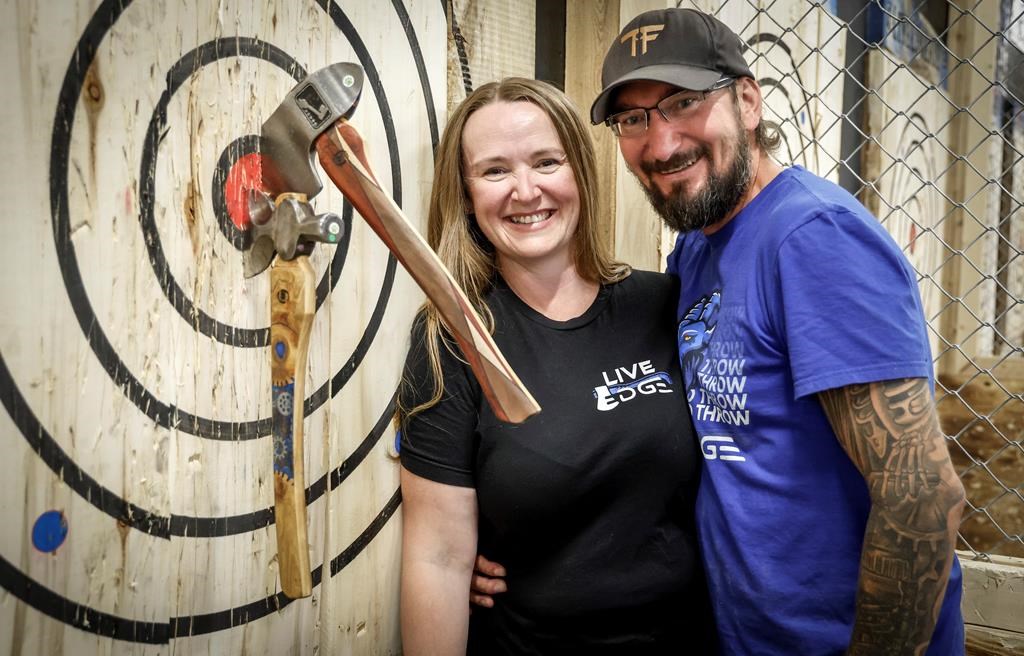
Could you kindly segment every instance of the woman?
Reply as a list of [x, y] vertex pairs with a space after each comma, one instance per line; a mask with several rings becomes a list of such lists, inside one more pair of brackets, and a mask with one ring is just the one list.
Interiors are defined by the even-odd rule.
[[[428, 240], [486, 321], [509, 363], [543, 408], [520, 426], [502, 423], [491, 413], [475, 379], [429, 303], [414, 327], [401, 398], [403, 519], [402, 631], [405, 654], [498, 654], [703, 653], [692, 644], [706, 618], [706, 595], [701, 582], [691, 518], [699, 465], [677, 360], [673, 329], [677, 289], [671, 278], [612, 261], [598, 239], [594, 155], [586, 128], [563, 93], [542, 82], [511, 78], [476, 89], [452, 114], [438, 150], [428, 221]], [[477, 550], [506, 566], [508, 590], [488, 609], [468, 610], [470, 579]]]

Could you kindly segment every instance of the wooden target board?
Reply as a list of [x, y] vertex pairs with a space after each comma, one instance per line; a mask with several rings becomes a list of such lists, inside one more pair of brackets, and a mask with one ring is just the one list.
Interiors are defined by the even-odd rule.
[[[949, 302], [943, 287], [942, 268], [952, 254], [944, 242], [944, 234], [952, 218], [949, 192], [951, 160], [949, 148], [944, 144], [952, 142], [953, 105], [943, 87], [947, 69], [944, 51], [939, 47], [921, 45], [921, 34], [934, 33], [922, 17], [915, 16], [916, 26], [904, 25], [894, 28], [881, 23], [877, 26], [882, 47], [868, 52], [866, 60], [866, 86], [875, 92], [867, 96], [865, 107], [865, 132], [870, 138], [865, 144], [862, 156], [863, 178], [872, 184], [866, 188], [862, 200], [896, 241], [917, 273], [925, 316], [931, 326], [937, 326], [939, 317]], [[936, 358], [945, 347], [940, 344], [937, 330], [929, 329], [931, 354]], [[904, 13], [912, 8], [905, 4]], [[883, 12], [886, 20], [894, 20]]]
[[399, 495], [392, 415], [412, 318], [423, 296], [383, 245], [321, 174], [326, 187], [313, 201], [315, 210], [340, 213], [346, 229], [338, 246], [318, 245], [311, 257], [318, 285], [306, 377], [305, 459], [313, 597], [292, 601], [280, 593], [274, 515], [269, 352], [269, 272], [243, 279], [240, 229], [234, 212], [262, 123], [304, 75], [339, 60], [359, 63], [367, 73], [362, 98], [351, 120], [363, 135], [376, 176], [415, 223], [423, 227], [435, 147], [445, 114], [445, 19], [443, 3], [313, 1], [280, 3], [132, 0], [39, 3], [14, 0], [0, 29], [4, 84], [11, 94], [0, 113], [5, 134], [0, 153], [9, 166], [2, 183], [10, 232], [0, 247], [0, 268], [11, 292], [0, 335], [0, 443], [10, 465], [1, 487], [0, 652], [60, 654], [182, 653], [201, 654], [398, 653]]

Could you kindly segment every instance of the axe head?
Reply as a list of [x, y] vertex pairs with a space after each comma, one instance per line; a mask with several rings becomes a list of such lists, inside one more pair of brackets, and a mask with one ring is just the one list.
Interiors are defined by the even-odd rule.
[[293, 88], [282, 103], [261, 127], [261, 144], [265, 165], [271, 167], [286, 188], [271, 191], [277, 193], [286, 192], [301, 193], [312, 199], [322, 188], [314, 163], [313, 145], [316, 138], [341, 118], [348, 118], [354, 112], [361, 94], [364, 78], [363, 67], [353, 63], [336, 63], [310, 74]]
[[[364, 72], [360, 65], [353, 63], [336, 63], [308, 75], [291, 90], [282, 103], [262, 125], [260, 143], [265, 188], [274, 196], [285, 192], [300, 193], [311, 199], [323, 189], [315, 167], [314, 142], [322, 133], [330, 128], [341, 118], [348, 118], [356, 109], [364, 82]], [[264, 239], [257, 238], [252, 240], [245, 256], [245, 276], [249, 277], [263, 271], [272, 261], [275, 251], [272, 244], [260, 243]]]

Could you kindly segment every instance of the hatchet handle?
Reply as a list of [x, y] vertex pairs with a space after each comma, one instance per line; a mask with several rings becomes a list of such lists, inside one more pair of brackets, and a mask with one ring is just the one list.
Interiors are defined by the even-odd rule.
[[377, 183], [366, 160], [361, 137], [349, 123], [343, 119], [316, 139], [316, 147], [320, 161], [328, 176], [389, 249], [431, 300], [447, 327], [458, 343], [496, 417], [503, 421], [517, 423], [540, 411], [540, 407], [506, 361], [464, 293], [441, 261], [393, 200]]
[[313, 590], [309, 560], [304, 475], [303, 433], [305, 373], [310, 334], [315, 307], [315, 276], [307, 256], [300, 255], [292, 260], [277, 258], [271, 266], [271, 313], [270, 340], [271, 348], [274, 494], [279, 573], [282, 591], [290, 598], [308, 597]]

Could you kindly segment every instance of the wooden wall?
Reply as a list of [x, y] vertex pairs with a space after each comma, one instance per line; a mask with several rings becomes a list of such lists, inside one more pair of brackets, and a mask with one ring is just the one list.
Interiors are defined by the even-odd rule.
[[452, 6], [449, 15], [450, 38], [449, 43], [449, 108], [452, 108], [464, 99], [469, 91], [485, 83], [510, 76], [534, 78], [535, 62], [536, 0], [448, 0]]
[[397, 467], [390, 421], [411, 319], [423, 296], [378, 240], [332, 189], [315, 198], [316, 210], [343, 213], [349, 231], [339, 247], [318, 247], [311, 260], [319, 283], [306, 383], [306, 458], [314, 596], [291, 603], [279, 593], [271, 474], [268, 273], [244, 280], [237, 231], [225, 208], [225, 179], [239, 157], [251, 151], [261, 124], [302, 76], [334, 61], [359, 61], [369, 76], [354, 122], [366, 139], [374, 171], [414, 221], [422, 225], [432, 169], [432, 150], [444, 121], [446, 102], [446, 20], [443, 3], [174, 1], [142, 0], [44, 2], [7, 0], [0, 30], [5, 98], [1, 113], [5, 239], [0, 240], [0, 270], [10, 292], [0, 325], [0, 447], [11, 465], [0, 489], [0, 654], [301, 654], [398, 654], [397, 593], [400, 523]]

